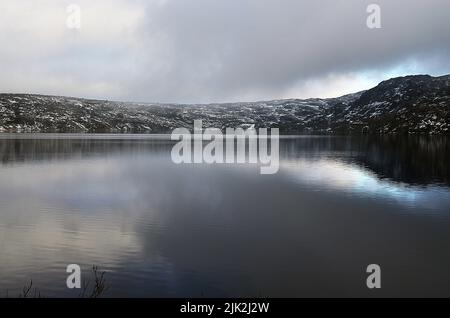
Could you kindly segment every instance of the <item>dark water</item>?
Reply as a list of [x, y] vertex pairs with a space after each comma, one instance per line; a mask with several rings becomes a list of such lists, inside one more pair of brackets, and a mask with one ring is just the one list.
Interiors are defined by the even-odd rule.
[[[450, 296], [450, 141], [444, 138], [303, 137], [283, 139], [280, 146], [282, 167], [277, 175], [260, 175], [258, 167], [253, 165], [174, 165], [170, 158], [171, 142], [160, 136], [98, 136], [54, 135], [46, 136], [0, 135], [0, 295], [17, 296], [31, 278], [43, 296], [76, 296], [77, 292], [66, 289], [66, 266], [73, 263], [81, 265], [86, 279], [90, 278], [89, 269], [94, 263], [107, 272], [108, 296], [141, 297], [177, 296], [196, 297], [235, 296], [291, 297], [312, 296]], [[375, 291], [366, 288], [366, 266], [373, 263], [381, 265], [382, 289]]]

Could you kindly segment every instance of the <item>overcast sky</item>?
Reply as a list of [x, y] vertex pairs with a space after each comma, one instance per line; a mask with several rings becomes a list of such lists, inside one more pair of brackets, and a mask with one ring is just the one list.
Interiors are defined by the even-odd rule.
[[[450, 73], [450, 0], [183, 0], [13, 0], [0, 0], [0, 92], [31, 93], [50, 94], [132, 101], [165, 102], [200, 102], [245, 101], [286, 98], [331, 97], [366, 89], [387, 78], [409, 74], [422, 74], [441, 75]], [[381, 29], [370, 29], [366, 26], [367, 6], [375, 2], [381, 6]], [[67, 6], [74, 3], [81, 8], [81, 29], [67, 28]]]

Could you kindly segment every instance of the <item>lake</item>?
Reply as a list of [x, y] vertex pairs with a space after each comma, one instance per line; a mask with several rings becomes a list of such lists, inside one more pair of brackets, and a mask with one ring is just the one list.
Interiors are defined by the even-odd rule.
[[[44, 297], [76, 297], [79, 292], [66, 287], [66, 265], [80, 264], [84, 280], [90, 279], [90, 269], [94, 264], [106, 272], [107, 297], [217, 297], [434, 296], [450, 296], [450, 139], [438, 137], [370, 137], [289, 136], [280, 140], [280, 171], [273, 175], [260, 175], [258, 165], [244, 164], [208, 165], [173, 164], [170, 154], [173, 143], [166, 135], [25, 135], [1, 134], [0, 142], [0, 296], [17, 296], [30, 279]], [[382, 289], [369, 290], [366, 285], [368, 264], [380, 264]]]

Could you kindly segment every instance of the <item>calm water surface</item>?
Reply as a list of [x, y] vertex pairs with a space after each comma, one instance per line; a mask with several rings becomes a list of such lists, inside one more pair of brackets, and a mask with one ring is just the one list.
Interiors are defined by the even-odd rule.
[[[0, 295], [16, 296], [31, 278], [44, 297], [75, 297], [77, 293], [66, 288], [66, 266], [73, 263], [80, 264], [87, 280], [90, 268], [94, 263], [107, 272], [108, 297], [185, 297], [248, 296], [252, 297], [351, 296], [450, 296], [450, 141], [444, 138], [296, 137], [282, 139], [280, 147], [281, 170], [275, 175], [259, 175], [259, 167], [252, 165], [174, 165], [170, 158], [171, 143], [165, 136], [57, 135], [0, 135]], [[382, 269], [382, 290], [368, 291], [365, 284], [367, 264], [378, 263]]]

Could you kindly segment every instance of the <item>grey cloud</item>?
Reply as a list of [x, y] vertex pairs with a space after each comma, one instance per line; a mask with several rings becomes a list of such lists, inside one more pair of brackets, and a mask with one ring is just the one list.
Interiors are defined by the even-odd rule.
[[[130, 12], [140, 11], [143, 16], [129, 15], [136, 23], [127, 29], [121, 26], [116, 28], [117, 37], [106, 38], [85, 35], [81, 29], [79, 38], [67, 36], [60, 38], [62, 49], [41, 34], [50, 45], [48, 51], [43, 46], [38, 46], [40, 58], [37, 62], [27, 55], [21, 56], [20, 60], [34, 76], [23, 66], [18, 66], [9, 52], [0, 55], [9, 64], [0, 61], [0, 66], [15, 77], [15, 90], [21, 89], [25, 91], [39, 89], [46, 92], [128, 100], [174, 102], [200, 102], [245, 100], [290, 97], [309, 97], [309, 86], [316, 85], [315, 91], [324, 96], [341, 91], [335, 78], [348, 83], [347, 92], [357, 88], [358, 78], [369, 72], [375, 73], [373, 81], [413, 70], [437, 74], [450, 73], [450, 3], [446, 0], [361, 0], [324, 0], [320, 1], [276, 0], [199, 0], [187, 1], [183, 0], [131, 1], [126, 4], [119, 0], [104, 2], [104, 6], [118, 4], [131, 7]], [[381, 6], [382, 29], [371, 30], [366, 27], [366, 6], [374, 2]], [[8, 90], [12, 84], [0, 76], [0, 85]], [[0, 37], [8, 37], [3, 32], [19, 33], [12, 29], [0, 30]], [[114, 26], [114, 12], [107, 20]], [[22, 44], [22, 48], [33, 51], [34, 47], [27, 47]], [[94, 27], [101, 29], [104, 20]], [[40, 73], [43, 79], [36, 83]]]

